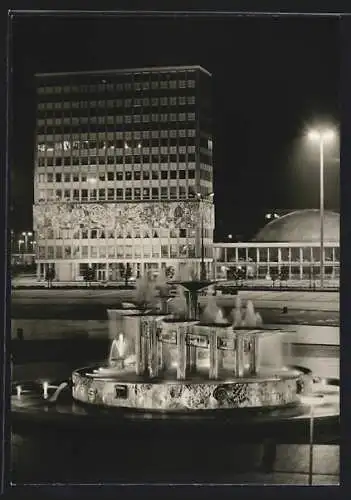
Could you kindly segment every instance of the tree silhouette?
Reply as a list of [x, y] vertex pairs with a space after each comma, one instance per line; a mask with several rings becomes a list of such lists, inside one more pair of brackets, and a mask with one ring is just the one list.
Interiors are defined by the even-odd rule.
[[275, 282], [279, 279], [278, 269], [274, 267], [270, 269], [270, 275], [272, 282], [272, 286], [274, 287]]
[[54, 268], [50, 266], [47, 270], [46, 275], [46, 279], [48, 283], [48, 288], [51, 288], [52, 286], [52, 282], [55, 278], [56, 275], [55, 270]]
[[122, 265], [121, 263], [120, 268], [121, 277], [124, 278], [125, 282], [125, 287], [127, 287], [129, 282], [129, 280], [132, 274], [132, 270], [130, 265], [128, 262], [125, 267], [123, 263]]
[[84, 281], [85, 281], [87, 286], [89, 286], [92, 281], [94, 280], [95, 274], [94, 269], [90, 267], [88, 267], [84, 270], [83, 277]]

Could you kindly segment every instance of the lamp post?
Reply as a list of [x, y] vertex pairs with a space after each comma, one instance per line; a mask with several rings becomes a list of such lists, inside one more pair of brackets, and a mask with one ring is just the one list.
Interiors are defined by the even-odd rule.
[[201, 193], [197, 193], [197, 197], [199, 201], [199, 206], [201, 210], [201, 254], [200, 275], [200, 279], [201, 281], [205, 281], [207, 277], [207, 274], [205, 262], [205, 258], [204, 237], [204, 214], [203, 207], [201, 207], [201, 202], [212, 199], [215, 193], [211, 193], [207, 195], [202, 195]]
[[18, 249], [20, 254], [21, 252], [21, 247], [23, 243], [24, 245], [24, 240], [20, 239], [18, 241]]
[[319, 143], [319, 153], [320, 175], [320, 288], [322, 289], [324, 286], [324, 151], [325, 143], [331, 140], [336, 136], [334, 130], [325, 128], [315, 129], [310, 130], [307, 137], [311, 140]]
[[314, 433], [314, 407], [313, 403], [311, 403], [310, 410], [310, 416], [309, 437], [309, 468], [308, 481], [308, 485], [313, 485], [313, 455]]
[[22, 232], [22, 236], [24, 237], [25, 247], [25, 252], [28, 253], [28, 237], [32, 236], [32, 232]]

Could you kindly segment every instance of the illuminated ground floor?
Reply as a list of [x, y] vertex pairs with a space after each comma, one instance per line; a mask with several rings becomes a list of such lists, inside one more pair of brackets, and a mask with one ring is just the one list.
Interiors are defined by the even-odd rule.
[[[258, 242], [241, 242], [237, 243], [214, 243], [213, 275], [214, 279], [233, 279], [237, 278], [248, 279], [276, 279], [281, 278], [285, 280], [314, 280], [320, 278], [320, 256], [321, 252], [319, 243], [297, 242], [262, 243]], [[335, 242], [324, 242], [324, 275], [326, 279], [334, 280], [339, 278], [340, 268], [340, 262], [339, 245]]]
[[[136, 260], [110, 261], [94, 260], [74, 261], [70, 260], [52, 261], [37, 261], [37, 277], [38, 281], [43, 281], [47, 280], [48, 272], [50, 268], [55, 270], [55, 280], [60, 281], [83, 281], [88, 269], [92, 269], [92, 277], [91, 281], [121, 281], [125, 280], [126, 269], [129, 269], [128, 274], [131, 279], [137, 278], [148, 272], [156, 277], [162, 268], [170, 278], [183, 279], [191, 279], [185, 276], [190, 271], [195, 275], [200, 276], [201, 259], [193, 259], [176, 260], [172, 259], [166, 260], [160, 260], [140, 261]], [[212, 265], [213, 267], [212, 259], [205, 259], [206, 272], [208, 276], [212, 276], [213, 272]]]
[[[213, 249], [207, 244], [205, 248], [205, 256], [206, 274], [208, 278], [218, 280], [223, 279], [230, 280], [237, 279], [260, 280], [264, 279], [301, 280], [312, 282], [320, 278], [320, 245], [316, 243], [250, 243], [242, 242], [238, 243], [213, 243]], [[93, 279], [97, 281], [120, 281], [124, 279], [127, 266], [131, 278], [136, 278], [147, 272], [157, 275], [160, 270], [164, 269], [168, 276], [179, 279], [188, 269], [195, 276], [200, 276], [201, 258], [193, 258], [188, 256], [183, 258], [163, 258], [160, 254], [160, 258], [143, 258], [119, 259], [115, 258], [65, 259], [37, 259], [37, 278], [39, 282], [47, 279], [47, 272], [49, 268], [55, 269], [55, 281], [82, 281], [88, 268], [92, 269]], [[338, 280], [340, 273], [340, 264], [339, 245], [334, 242], [326, 242], [324, 246], [324, 275], [326, 280]]]

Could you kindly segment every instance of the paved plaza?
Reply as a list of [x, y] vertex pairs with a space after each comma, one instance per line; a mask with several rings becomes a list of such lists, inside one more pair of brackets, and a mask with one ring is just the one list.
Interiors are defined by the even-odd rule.
[[[245, 300], [252, 300], [256, 308], [281, 308], [285, 306], [291, 309], [317, 310], [326, 311], [339, 311], [339, 292], [335, 291], [289, 291], [272, 290], [270, 291], [248, 290], [239, 291], [239, 296]], [[12, 300], [14, 304], [48, 304], [71, 303], [81, 304], [91, 300], [91, 303], [108, 304], [115, 300], [116, 302], [132, 300], [135, 295], [135, 290], [125, 290], [107, 289], [95, 290], [87, 288], [69, 290], [57, 289], [49, 289], [51, 290], [24, 289], [12, 291]], [[230, 295], [221, 295], [217, 297], [218, 306], [223, 306], [234, 303], [234, 297]], [[201, 297], [200, 302], [206, 300], [205, 297]]]

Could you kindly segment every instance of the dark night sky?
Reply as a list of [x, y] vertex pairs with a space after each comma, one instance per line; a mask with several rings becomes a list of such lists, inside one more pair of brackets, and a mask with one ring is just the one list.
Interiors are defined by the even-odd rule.
[[[71, 18], [14, 18], [13, 29], [13, 164], [12, 170], [13, 227], [19, 230], [31, 228], [35, 107], [34, 72], [87, 70], [166, 65], [200, 64], [213, 74], [214, 133], [214, 164], [217, 240], [229, 232], [248, 237], [264, 222], [263, 213], [269, 208], [300, 208], [319, 207], [319, 176], [317, 150], [308, 145], [303, 134], [308, 125], [322, 121], [339, 125], [338, 95], [340, 56], [338, 19], [323, 18], [181, 18], [128, 19], [116, 18], [75, 19]], [[326, 154], [325, 193], [327, 208], [339, 208], [339, 169], [338, 156], [339, 144], [335, 144]]]

